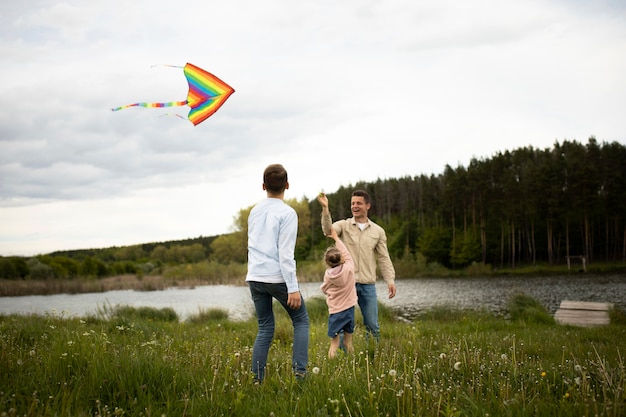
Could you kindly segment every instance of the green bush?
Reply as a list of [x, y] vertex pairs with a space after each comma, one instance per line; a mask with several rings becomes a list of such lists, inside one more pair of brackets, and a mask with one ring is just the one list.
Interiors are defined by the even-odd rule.
[[512, 296], [508, 303], [508, 309], [511, 319], [530, 323], [545, 324], [553, 324], [555, 323], [554, 319], [543, 305], [535, 299], [528, 295], [521, 293], [519, 293]]

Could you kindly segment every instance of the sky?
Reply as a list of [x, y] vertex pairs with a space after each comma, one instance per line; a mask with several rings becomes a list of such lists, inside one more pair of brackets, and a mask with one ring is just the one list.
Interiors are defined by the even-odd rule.
[[[99, 248], [212, 236], [231, 232], [237, 213], [263, 199], [262, 172], [269, 163], [282, 163], [288, 171], [290, 186], [285, 198], [312, 199], [322, 190], [331, 193], [360, 181], [441, 174], [447, 166], [467, 166], [472, 158], [489, 158], [499, 152], [530, 146], [543, 150], [565, 140], [626, 143], [626, 3], [620, 0], [521, 0], [513, 1], [491, 0], [314, 0], [299, 2], [288, 0], [170, 1], [156, 0], [25, 1], [0, 3], [0, 252], [0, 256], [32, 256], [60, 250]], [[112, 113], [111, 108], [130, 103], [184, 101], [188, 88], [182, 69], [164, 66], [190, 63], [200, 66], [230, 84], [236, 91], [216, 113], [198, 126], [171, 114], [187, 115], [188, 107], [161, 109], [132, 108]]]

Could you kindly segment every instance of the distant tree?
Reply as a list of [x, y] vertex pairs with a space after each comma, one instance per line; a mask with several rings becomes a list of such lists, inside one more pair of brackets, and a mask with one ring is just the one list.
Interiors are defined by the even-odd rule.
[[80, 272], [83, 276], [90, 277], [98, 277], [98, 278], [106, 276], [108, 273], [107, 265], [104, 262], [97, 258], [92, 256], [87, 256], [81, 264]]
[[163, 245], [156, 245], [152, 250], [150, 254], [150, 259], [164, 263], [167, 261], [167, 248]]
[[14, 264], [10, 258], [0, 257], [0, 279], [15, 279], [19, 278], [18, 274], [17, 269]]
[[53, 268], [47, 265], [36, 258], [30, 258], [27, 263], [29, 270], [29, 278], [36, 280], [45, 280], [54, 279], [54, 272]]
[[417, 241], [418, 251], [424, 255], [429, 262], [437, 262], [443, 265], [450, 265], [450, 259], [452, 236], [450, 229], [442, 228], [424, 228], [420, 233]]
[[228, 264], [234, 262], [244, 263], [247, 262], [247, 250], [246, 237], [241, 230], [228, 234], [221, 235], [211, 243], [211, 259], [223, 264]]

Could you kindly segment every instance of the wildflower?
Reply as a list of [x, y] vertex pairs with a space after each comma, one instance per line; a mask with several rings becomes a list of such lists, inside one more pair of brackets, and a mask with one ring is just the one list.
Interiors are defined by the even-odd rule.
[[237, 352], [234, 354], [235, 358], [239, 358], [240, 357], [240, 353], [238, 352]]
[[577, 364], [577, 365], [574, 366], [574, 370], [577, 372], [582, 372], [582, 368], [581, 366]]
[[580, 377], [576, 377], [574, 380], [576, 384], [580, 386], [582, 381]]
[[461, 364], [462, 366], [461, 362], [458, 361], [454, 363], [454, 369], [458, 371], [461, 370]]
[[389, 371], [389, 376], [394, 377], [396, 377], [397, 372], [395, 371], [397, 370], [392, 369], [390, 370]]
[[506, 353], [503, 353], [501, 356], [501, 360], [503, 361], [507, 361], [508, 359], [508, 357]]
[[312, 368], [312, 373], [315, 374], [319, 374], [320, 370], [320, 368], [319, 367], [316, 367]]
[[542, 378], [546, 376], [546, 372], [544, 370], [543, 372], [542, 370], [541, 375]]
[[564, 396], [564, 398], [567, 398], [565, 399], [569, 398], [570, 395], [569, 392], [566, 392]]
[[446, 354], [442, 352], [439, 356], [439, 359], [444, 360], [446, 358]]

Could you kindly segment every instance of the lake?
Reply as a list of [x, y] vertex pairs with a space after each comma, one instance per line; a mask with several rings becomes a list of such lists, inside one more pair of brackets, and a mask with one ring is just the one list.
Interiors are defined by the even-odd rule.
[[[626, 275], [617, 274], [607, 275], [582, 274], [542, 277], [511, 277], [433, 278], [405, 279], [397, 281], [397, 296], [391, 300], [387, 299], [387, 290], [384, 282], [378, 282], [377, 287], [380, 301], [391, 308], [401, 317], [410, 320], [424, 311], [436, 306], [447, 306], [459, 309], [483, 309], [498, 313], [504, 312], [509, 298], [517, 292], [523, 292], [538, 300], [553, 314], [563, 299], [585, 301], [610, 302], [622, 310], [626, 310]], [[247, 286], [210, 285], [191, 288], [170, 288], [165, 290], [144, 292], [129, 290], [69, 295], [65, 294], [38, 296], [0, 297], [0, 314], [52, 314], [67, 317], [94, 315], [104, 306], [128, 305], [137, 307], [144, 306], [159, 308], [172, 307], [182, 320], [207, 308], [220, 308], [228, 311], [230, 318], [236, 320], [245, 319], [253, 316], [253, 306]], [[322, 295], [319, 289], [320, 283], [303, 283], [300, 288], [305, 299]]]

